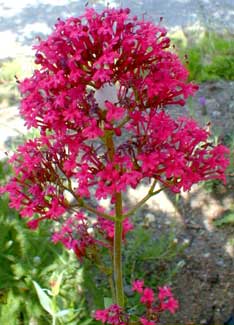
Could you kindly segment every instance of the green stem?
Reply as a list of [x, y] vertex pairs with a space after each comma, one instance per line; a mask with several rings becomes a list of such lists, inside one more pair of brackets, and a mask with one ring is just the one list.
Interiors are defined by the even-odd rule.
[[64, 187], [64, 189], [65, 189], [71, 193], [76, 200], [77, 204], [71, 206], [71, 208], [73, 208], [78, 207], [83, 208], [97, 216], [97, 215], [101, 216], [106, 219], [109, 220], [113, 221], [115, 220], [114, 217], [111, 216], [103, 212], [99, 211], [95, 208], [85, 203], [84, 200], [79, 197], [74, 191], [70, 185], [68, 189], [68, 187]]
[[[121, 192], [119, 193], [115, 193], [115, 215], [114, 236], [113, 259], [113, 273], [115, 289], [115, 295], [112, 300], [121, 307], [124, 307], [124, 296], [123, 283], [122, 260], [122, 221], [123, 223], [122, 216], [122, 196]], [[113, 163], [115, 152], [115, 147], [113, 139], [113, 132], [106, 132], [104, 138], [105, 144], [107, 148], [109, 160]], [[115, 167], [118, 169], [118, 166]]]
[[52, 325], [56, 325], [56, 314], [57, 310], [56, 301], [56, 297], [54, 294], [52, 297], [52, 313], [53, 311], [52, 318]]
[[112, 298], [113, 304], [116, 304], [115, 289], [114, 283], [113, 281], [112, 274], [108, 276], [108, 280], [111, 291]]
[[82, 207], [91, 212], [94, 214], [101, 216], [106, 219], [109, 220], [113, 221], [115, 220], [114, 217], [111, 216], [103, 212], [99, 211], [96, 209], [83, 202], [82, 202], [80, 206], [81, 207]]
[[116, 298], [116, 302], [120, 307], [124, 307], [124, 295], [123, 282], [122, 261], [122, 207], [122, 197], [121, 193], [116, 193], [116, 207], [115, 205], [116, 213], [115, 227], [114, 244], [113, 261], [114, 267], [114, 271], [113, 269], [114, 274], [115, 288]]

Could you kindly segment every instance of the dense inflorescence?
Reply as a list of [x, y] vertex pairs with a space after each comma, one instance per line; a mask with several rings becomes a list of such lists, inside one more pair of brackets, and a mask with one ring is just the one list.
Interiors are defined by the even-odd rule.
[[[58, 21], [52, 34], [36, 46], [36, 63], [38, 67], [30, 78], [23, 80], [19, 86], [22, 96], [20, 111], [29, 128], [34, 127], [40, 130], [40, 136], [18, 147], [10, 162], [14, 167], [15, 175], [3, 190], [10, 193], [11, 207], [21, 210], [21, 216], [30, 218], [28, 225], [35, 230], [41, 220], [48, 219], [64, 222], [68, 213], [86, 212], [98, 215], [99, 229], [104, 229], [103, 235], [110, 243], [110, 226], [115, 221], [115, 215], [97, 205], [101, 199], [111, 198], [111, 204], [115, 203], [117, 193], [125, 191], [128, 187], [135, 188], [145, 179], [158, 181], [162, 188], [169, 188], [174, 192], [189, 190], [194, 183], [209, 179], [225, 179], [224, 172], [228, 164], [228, 150], [222, 145], [214, 146], [210, 143], [208, 131], [200, 128], [193, 120], [185, 118], [173, 119], [164, 109], [170, 110], [170, 105], [184, 105], [186, 99], [196, 91], [196, 86], [186, 81], [188, 74], [176, 54], [169, 51], [170, 41], [164, 28], [129, 15], [129, 9], [108, 9], [100, 13], [88, 8], [82, 17]], [[61, 240], [68, 247], [72, 247], [64, 236], [64, 227], [61, 234], [54, 237], [55, 241]], [[87, 235], [92, 246], [94, 240]], [[127, 232], [132, 228], [128, 225]]]
[[[140, 296], [140, 302], [145, 310], [145, 313], [139, 317], [137, 321], [131, 324], [151, 325], [156, 325], [160, 318], [160, 316], [163, 312], [168, 311], [173, 315], [179, 307], [178, 301], [174, 297], [172, 293], [170, 288], [166, 286], [158, 288], [158, 293], [157, 298], [153, 289], [149, 287], [145, 287], [144, 280], [135, 280], [132, 285], [132, 291], [137, 292]], [[102, 310], [97, 310], [95, 313], [95, 319], [100, 321], [104, 324], [115, 325], [125, 325], [129, 324], [130, 315], [124, 312], [123, 309], [116, 305], [112, 305], [107, 308]]]

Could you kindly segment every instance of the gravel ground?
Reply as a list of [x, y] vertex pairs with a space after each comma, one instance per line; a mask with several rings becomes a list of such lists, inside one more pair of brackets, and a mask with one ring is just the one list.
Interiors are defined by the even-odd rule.
[[92, 0], [88, 1], [84, 0], [19, 0], [5, 0], [0, 2], [0, 42], [5, 45], [1, 47], [0, 58], [14, 57], [20, 54], [31, 55], [31, 47], [37, 35], [44, 36], [49, 34], [58, 17], [63, 18], [73, 15], [80, 15], [84, 10], [85, 4], [89, 1], [89, 5], [94, 7], [99, 10], [101, 9], [109, 2], [111, 6], [119, 7], [120, 6], [131, 8], [132, 12], [140, 16], [144, 15], [148, 19], [158, 22], [160, 17], [164, 17], [164, 25], [171, 30], [177, 28], [205, 26], [218, 31], [227, 30], [234, 33], [234, 0], [130, 0]]

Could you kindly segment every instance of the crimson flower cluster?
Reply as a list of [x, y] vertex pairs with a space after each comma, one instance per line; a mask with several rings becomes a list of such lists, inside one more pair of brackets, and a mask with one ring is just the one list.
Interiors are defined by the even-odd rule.
[[128, 316], [126, 315], [121, 307], [115, 304], [111, 305], [107, 308], [103, 310], [97, 310], [95, 313], [95, 319], [100, 321], [104, 324], [117, 325], [126, 325], [128, 321]]
[[[99, 206], [100, 199], [110, 198], [112, 205], [116, 200], [116, 194], [125, 191], [130, 187], [134, 189], [144, 180], [154, 180], [160, 183], [162, 188], [168, 188], [175, 192], [189, 190], [194, 183], [209, 179], [225, 179], [224, 172], [228, 164], [228, 150], [222, 145], [214, 146], [210, 143], [208, 131], [200, 128], [195, 121], [185, 118], [173, 119], [165, 110], [169, 111], [171, 105], [184, 105], [186, 99], [196, 91], [197, 87], [193, 84], [186, 81], [188, 74], [176, 54], [169, 51], [170, 41], [164, 28], [130, 16], [130, 9], [106, 9], [100, 13], [88, 8], [83, 16], [76, 18], [72, 17], [64, 21], [59, 19], [51, 35], [36, 46], [36, 63], [38, 67], [30, 78], [23, 80], [19, 86], [22, 96], [20, 111], [28, 128], [34, 127], [40, 131], [40, 136], [18, 147], [17, 151], [9, 161], [13, 166], [15, 175], [2, 190], [10, 193], [11, 207], [18, 209], [23, 217], [29, 218], [29, 226], [34, 230], [43, 219], [62, 220], [67, 218], [68, 213], [84, 213], [95, 214], [100, 208], [99, 230], [104, 226], [106, 237], [112, 237], [108, 222], [114, 222], [114, 217]], [[73, 232], [69, 230], [70, 225], [68, 220], [62, 228], [62, 234], [54, 236], [54, 241], [61, 241], [68, 247], [77, 247], [77, 243], [69, 242]], [[81, 246], [79, 255], [86, 250]], [[83, 229], [80, 225], [78, 229], [83, 233]]]
[[[140, 294], [140, 303], [144, 305], [146, 309], [145, 315], [139, 316], [139, 322], [136, 322], [136, 324], [147, 325], [156, 325], [159, 320], [160, 316], [162, 312], [168, 311], [173, 314], [175, 313], [179, 306], [178, 301], [174, 297], [172, 293], [170, 288], [166, 286], [157, 288], [159, 291], [156, 299], [154, 291], [151, 287], [145, 287], [143, 280], [135, 280], [132, 285], [132, 290]], [[124, 325], [129, 324], [130, 315], [124, 313], [122, 309], [117, 305], [112, 305], [107, 308], [103, 310], [97, 310], [95, 313], [95, 319], [100, 321], [104, 324], [115, 325]]]
[[[89, 259], [94, 259], [94, 261], [100, 247], [107, 248], [111, 253], [113, 248], [114, 232], [114, 222], [110, 220], [107, 220], [101, 217], [98, 217], [96, 222], [92, 224], [85, 215], [81, 212], [72, 215], [65, 220], [62, 224], [60, 229], [54, 232], [51, 240], [55, 243], [60, 242], [69, 250], [73, 250], [79, 260], [82, 261], [82, 257], [89, 257]], [[122, 239], [125, 240], [126, 235], [129, 231], [133, 230], [133, 225], [130, 220], [126, 218], [123, 223]], [[36, 222], [35, 228], [37, 225], [39, 219], [27, 222], [31, 230]]]
[[[147, 310], [147, 315], [152, 314], [151, 317], [154, 316], [155, 319], [155, 314], [157, 314], [163, 311], [167, 310], [171, 313], [174, 314], [175, 312], [178, 308], [178, 301], [174, 298], [170, 288], [166, 286], [157, 288], [159, 289], [158, 298], [158, 302], [159, 302], [157, 306], [153, 306], [156, 302], [156, 300], [154, 292], [152, 288], [146, 287], [145, 288], [144, 281], [142, 280], [138, 280], [134, 281], [132, 286], [132, 290], [137, 292], [140, 294], [141, 298], [140, 297], [140, 302], [146, 306]], [[143, 325], [145, 325], [144, 322]]]

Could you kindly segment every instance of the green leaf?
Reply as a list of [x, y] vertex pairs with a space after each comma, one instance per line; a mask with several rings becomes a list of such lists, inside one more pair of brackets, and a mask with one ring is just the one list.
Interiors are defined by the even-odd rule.
[[112, 298], [110, 297], [104, 297], [104, 305], [105, 309], [109, 307], [111, 304], [112, 306], [113, 301], [112, 303]]
[[83, 322], [78, 325], [86, 325], [91, 324], [91, 322], [95, 321], [92, 319], [88, 319]]
[[41, 306], [52, 316], [54, 315], [52, 308], [51, 309], [52, 303], [51, 298], [49, 298], [47, 294], [44, 291], [38, 284], [37, 282], [33, 281], [33, 283], [37, 293]]
[[66, 310], [61, 310], [54, 315], [57, 317], [63, 317], [69, 314], [69, 313], [74, 311], [74, 309], [64, 309]]
[[64, 272], [64, 271], [57, 277], [59, 278], [55, 279], [55, 284], [52, 288], [52, 294], [53, 296], [57, 296], [59, 293], [62, 280]]
[[214, 221], [214, 225], [219, 226], [221, 226], [225, 224], [229, 224], [234, 223], [234, 212], [232, 211], [227, 213], [223, 216], [223, 217], [219, 219]]

